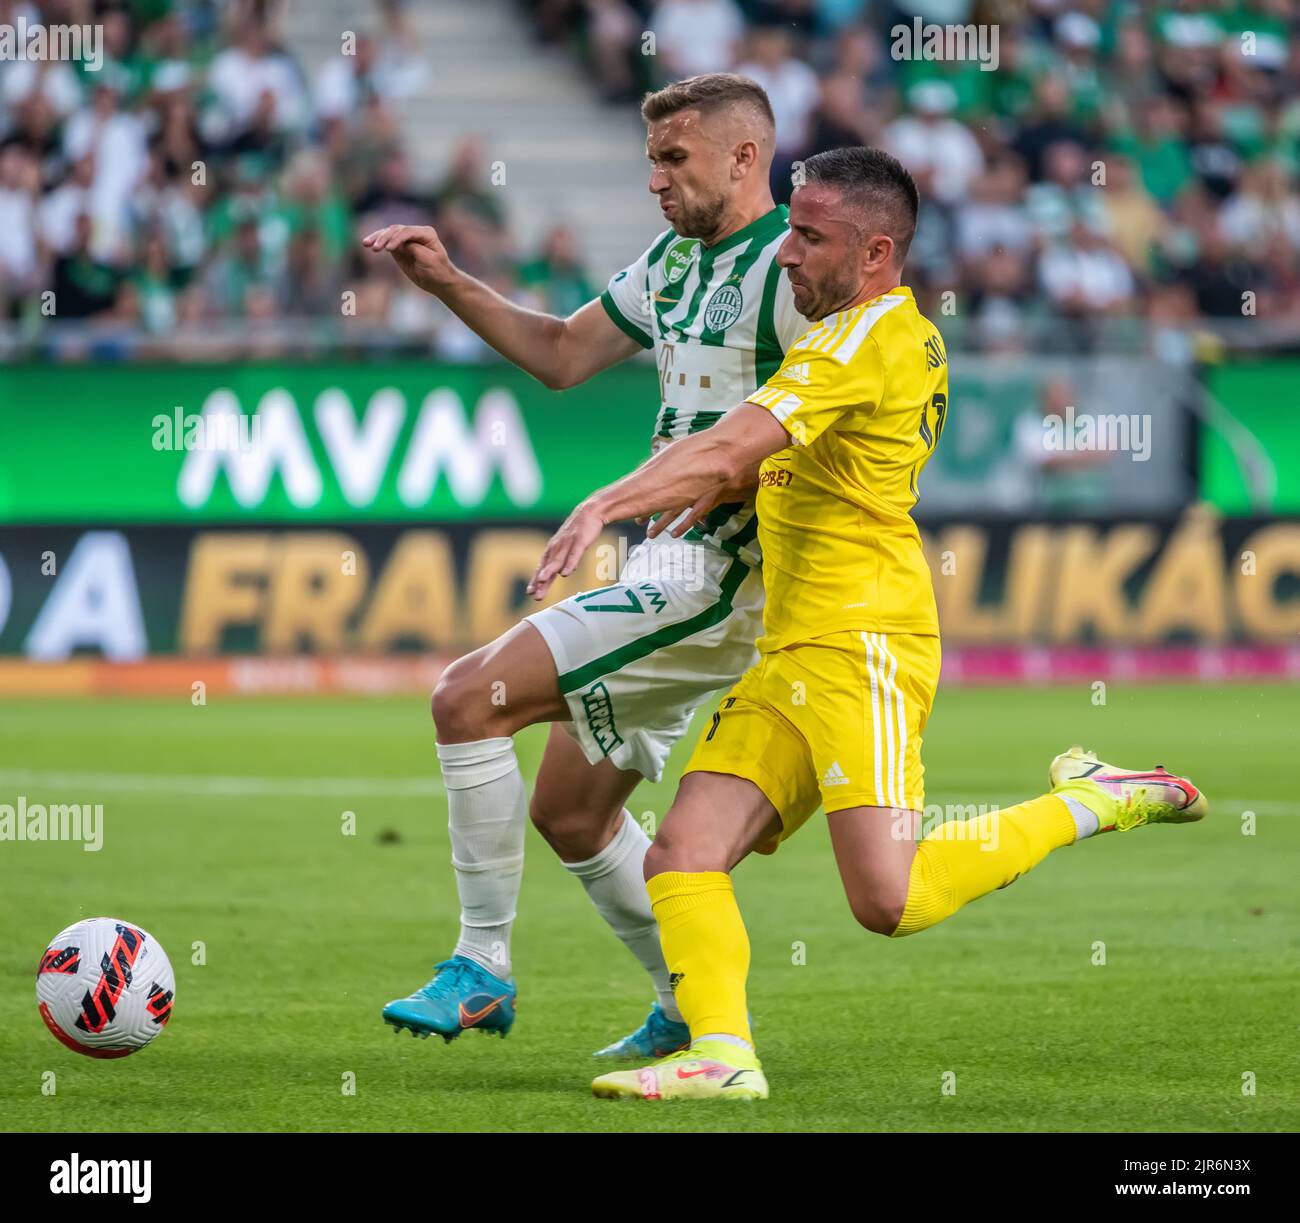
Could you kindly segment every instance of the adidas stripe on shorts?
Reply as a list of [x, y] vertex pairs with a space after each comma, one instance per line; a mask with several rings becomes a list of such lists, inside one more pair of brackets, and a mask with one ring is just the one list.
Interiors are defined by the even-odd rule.
[[[775, 806], [782, 820], [781, 840], [793, 834], [821, 804], [829, 812], [863, 805], [923, 811], [924, 791], [921, 739], [932, 705], [941, 667], [939, 637], [844, 630], [764, 654], [724, 698], [695, 749], [685, 771], [711, 771], [743, 777], [753, 781]], [[765, 853], [775, 850], [775, 843], [760, 847]]]

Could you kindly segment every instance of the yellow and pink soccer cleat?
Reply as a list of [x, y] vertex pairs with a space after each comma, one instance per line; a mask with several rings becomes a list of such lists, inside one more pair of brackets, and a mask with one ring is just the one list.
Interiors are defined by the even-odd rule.
[[1205, 796], [1189, 779], [1170, 773], [1162, 765], [1146, 771], [1125, 770], [1101, 761], [1094, 752], [1088, 752], [1076, 745], [1053, 759], [1049, 772], [1053, 793], [1074, 798], [1098, 816], [1100, 832], [1115, 830], [1122, 832], [1151, 823], [1182, 823], [1198, 821], [1208, 813], [1209, 805]]
[[596, 1078], [591, 1087], [597, 1098], [654, 1100], [705, 1099], [755, 1100], [768, 1098], [768, 1085], [757, 1056], [752, 1049], [724, 1041], [703, 1041], [639, 1069], [609, 1073]]

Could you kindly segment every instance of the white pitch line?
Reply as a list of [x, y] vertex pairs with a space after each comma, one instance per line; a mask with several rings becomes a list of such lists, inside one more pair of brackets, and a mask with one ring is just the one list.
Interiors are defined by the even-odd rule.
[[155, 775], [107, 772], [0, 770], [0, 787], [36, 786], [70, 790], [108, 790], [133, 793], [196, 794], [228, 796], [333, 797], [339, 795], [394, 798], [439, 796], [445, 792], [440, 779], [403, 777], [387, 778], [363, 777], [280, 778], [248, 776], [182, 775]]
[[[192, 794], [228, 796], [334, 797], [340, 794], [396, 798], [438, 797], [445, 794], [444, 785], [438, 777], [363, 777], [281, 778], [252, 776], [184, 775], [161, 775], [106, 772], [11, 770], [0, 769], [0, 787], [37, 786], [69, 790], [98, 789], [129, 793]], [[1300, 815], [1300, 803], [1211, 795], [1212, 817], [1235, 817], [1248, 810], [1260, 815]], [[945, 788], [927, 792], [927, 802], [975, 803], [992, 788], [982, 782], [962, 791]]]

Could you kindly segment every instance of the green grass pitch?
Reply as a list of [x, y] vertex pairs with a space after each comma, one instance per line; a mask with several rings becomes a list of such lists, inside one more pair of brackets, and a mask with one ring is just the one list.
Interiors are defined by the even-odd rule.
[[[470, 1033], [450, 1045], [393, 1034], [378, 1017], [381, 1004], [420, 985], [453, 944], [457, 907], [426, 703], [417, 698], [217, 699], [197, 709], [186, 698], [12, 701], [0, 707], [0, 802], [103, 802], [106, 845], [96, 854], [76, 844], [0, 843], [0, 1127], [6, 1130], [1211, 1130], [1295, 1130], [1300, 1123], [1295, 1065], [1300, 797], [1296, 797], [1296, 687], [1111, 687], [1104, 708], [1084, 689], [942, 691], [926, 737], [928, 802], [1007, 804], [1042, 791], [1049, 757], [1076, 739], [1131, 768], [1161, 762], [1190, 772], [1211, 797], [1206, 823], [1112, 835], [1057, 853], [1013, 887], [980, 900], [939, 927], [898, 943], [866, 933], [851, 920], [819, 818], [771, 859], [752, 858], [736, 872], [753, 945], [750, 1004], [773, 1099], [750, 1107], [593, 1101], [591, 1051], [640, 1023], [651, 999], [642, 971], [606, 930], [580, 890], [532, 830], [514, 947], [521, 1016], [506, 1041]], [[174, 1020], [148, 1050], [118, 1061], [90, 1061], [60, 1047], [43, 1028], [34, 1000], [34, 967], [50, 936], [80, 917], [102, 914], [135, 920], [161, 940], [178, 973]], [[681, 744], [664, 783], [637, 791], [634, 812], [665, 812], [688, 743]], [[546, 732], [537, 728], [518, 737], [526, 773], [534, 771]], [[356, 836], [342, 835], [343, 812], [356, 813]], [[1256, 813], [1255, 835], [1242, 835], [1246, 810]]]

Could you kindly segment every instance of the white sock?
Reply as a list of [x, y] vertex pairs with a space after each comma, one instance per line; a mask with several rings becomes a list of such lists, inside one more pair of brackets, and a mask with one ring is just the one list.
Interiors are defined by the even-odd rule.
[[701, 1042], [719, 1042], [732, 1044], [748, 1050], [753, 1051], [754, 1047], [751, 1043], [737, 1036], [723, 1033], [710, 1033], [691, 1040], [691, 1048], [696, 1048]]
[[476, 961], [498, 977], [507, 980], [511, 976], [510, 938], [522, 876], [527, 809], [526, 792], [511, 738], [501, 737], [466, 743], [436, 745], [448, 797], [452, 859], [462, 911], [460, 936], [454, 954]]
[[1091, 836], [1099, 830], [1099, 819], [1096, 814], [1078, 800], [1070, 796], [1060, 795], [1070, 812], [1076, 825], [1076, 841]]
[[681, 1016], [669, 985], [669, 975], [663, 955], [658, 928], [650, 904], [643, 873], [643, 863], [650, 841], [630, 813], [624, 809], [622, 824], [612, 840], [598, 855], [584, 862], [564, 864], [567, 870], [579, 878], [600, 915], [651, 976], [661, 1006], [670, 1019], [680, 1022]]

